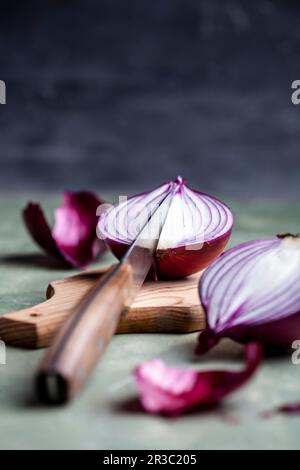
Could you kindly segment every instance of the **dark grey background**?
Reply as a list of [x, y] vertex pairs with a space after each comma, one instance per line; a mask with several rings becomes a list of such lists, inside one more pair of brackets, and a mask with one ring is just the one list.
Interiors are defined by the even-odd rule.
[[298, 1], [284, 0], [150, 0], [66, 0], [32, 1], [22, 2], [8, 0], [0, 2], [0, 78], [7, 83], [7, 105], [0, 105], [0, 189], [29, 190], [76, 188], [92, 188], [98, 190], [151, 188], [162, 181], [180, 174], [200, 189], [222, 195], [281, 197], [298, 197], [300, 161], [300, 108], [291, 104], [291, 81], [300, 78], [300, 10]]

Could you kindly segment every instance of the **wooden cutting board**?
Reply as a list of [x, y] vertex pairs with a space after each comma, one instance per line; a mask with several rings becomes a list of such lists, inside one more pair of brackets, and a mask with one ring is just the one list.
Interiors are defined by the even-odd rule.
[[[198, 292], [199, 274], [185, 279], [174, 281], [162, 281], [158, 282], [146, 281], [132, 306], [122, 314], [117, 333], [187, 333], [203, 329], [205, 325], [204, 313], [199, 301]], [[59, 328], [76, 306], [93, 286], [95, 282], [104, 271], [102, 270], [83, 273], [72, 277], [50, 283], [47, 289], [45, 302], [32, 307], [0, 316], [0, 339], [7, 343], [28, 348], [39, 348], [48, 346]]]

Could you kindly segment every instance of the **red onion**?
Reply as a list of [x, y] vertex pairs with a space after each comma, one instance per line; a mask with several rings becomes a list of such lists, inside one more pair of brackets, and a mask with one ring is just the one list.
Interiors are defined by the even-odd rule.
[[170, 193], [174, 194], [170, 209], [159, 240], [155, 256], [152, 275], [157, 279], [162, 278], [180, 278], [196, 273], [203, 269], [222, 252], [229, 239], [233, 225], [233, 217], [229, 208], [216, 198], [194, 190], [186, 186], [182, 178], [178, 177], [175, 181], [168, 182], [153, 191], [134, 196], [107, 210], [100, 218], [98, 226], [98, 232], [108, 245], [117, 258], [121, 257], [135, 238], [140, 230], [147, 221], [155, 206], [159, 204], [166, 194]]
[[300, 338], [300, 237], [288, 234], [269, 240], [247, 242], [228, 250], [205, 271], [200, 282], [200, 298], [206, 313], [207, 329], [200, 335], [198, 349], [199, 354], [205, 351], [223, 337], [228, 337], [243, 343], [253, 340], [266, 344], [287, 348], [292, 346], [293, 341]]

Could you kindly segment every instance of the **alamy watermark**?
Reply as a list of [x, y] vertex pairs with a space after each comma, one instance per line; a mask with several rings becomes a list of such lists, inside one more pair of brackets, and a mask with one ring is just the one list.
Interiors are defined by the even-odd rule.
[[0, 80], [0, 104], [6, 104], [6, 85], [4, 81], [2, 80]]
[[294, 105], [299, 105], [300, 103], [300, 80], [294, 80], [291, 85], [291, 88], [295, 91], [293, 91], [291, 96], [291, 100]]
[[292, 363], [295, 365], [299, 365], [300, 363], [300, 340], [295, 340], [292, 344], [292, 349], [294, 349], [295, 350], [292, 355], [291, 358]]
[[5, 341], [0, 340], [0, 365], [6, 365], [6, 346], [4, 342]]

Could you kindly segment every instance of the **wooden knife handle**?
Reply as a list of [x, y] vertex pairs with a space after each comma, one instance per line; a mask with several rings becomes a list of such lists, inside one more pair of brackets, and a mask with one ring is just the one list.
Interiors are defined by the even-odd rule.
[[53, 344], [49, 349], [41, 365], [36, 381], [37, 391], [40, 400], [46, 403], [61, 404], [71, 400], [82, 388], [94, 367], [106, 348], [117, 328], [120, 316], [130, 296], [132, 284], [132, 271], [130, 265], [125, 263], [111, 276], [114, 265], [108, 271], [82, 301], [74, 313], [66, 322], [55, 338]]

